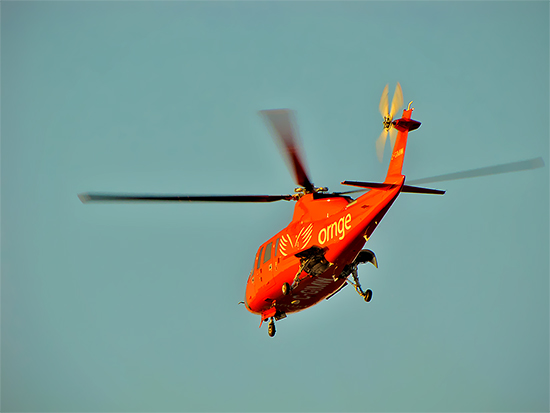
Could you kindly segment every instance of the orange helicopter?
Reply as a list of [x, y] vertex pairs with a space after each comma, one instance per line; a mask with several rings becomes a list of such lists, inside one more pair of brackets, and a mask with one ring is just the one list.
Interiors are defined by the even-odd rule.
[[[411, 193], [443, 195], [445, 191], [409, 185], [413, 183], [424, 183], [466, 178], [538, 168], [545, 165], [541, 158], [482, 168], [413, 181], [406, 183], [402, 170], [409, 132], [419, 128], [421, 123], [411, 118], [413, 110], [410, 103], [398, 120], [392, 119], [403, 104], [401, 87], [398, 82], [390, 110], [388, 103], [388, 85], [384, 90], [379, 106], [383, 119], [384, 130], [376, 142], [377, 154], [381, 162], [388, 133], [393, 148], [387, 175], [382, 183], [351, 181], [345, 181], [341, 183], [363, 189], [344, 192], [328, 192], [328, 188], [314, 186], [309, 178], [301, 152], [292, 111], [286, 109], [268, 110], [260, 112], [270, 127], [288, 162], [298, 186], [293, 195], [151, 195], [84, 193], [78, 195], [82, 202], [138, 201], [199, 202], [271, 202], [283, 200], [296, 202], [292, 219], [288, 225], [261, 245], [256, 254], [253, 268], [247, 280], [244, 304], [249, 311], [261, 317], [260, 326], [269, 319], [268, 333], [272, 338], [275, 334], [275, 321], [284, 318], [289, 314], [303, 310], [333, 296], [349, 283], [367, 303], [372, 299], [372, 291], [361, 286], [358, 275], [358, 265], [368, 263], [378, 267], [375, 253], [363, 247], [400, 193]], [[349, 194], [368, 191], [354, 200]]]

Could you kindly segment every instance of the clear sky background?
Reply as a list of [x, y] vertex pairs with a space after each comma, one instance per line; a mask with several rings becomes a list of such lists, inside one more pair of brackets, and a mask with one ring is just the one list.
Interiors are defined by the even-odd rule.
[[[1, 391], [1, 411], [549, 411], [549, 2], [1, 2]], [[258, 245], [284, 227], [292, 216], [293, 204], [81, 204], [76, 194], [86, 191], [207, 194], [287, 194], [295, 186], [258, 110], [288, 107], [295, 110], [313, 183], [338, 191], [342, 180], [380, 181], [385, 176], [389, 152], [380, 165], [373, 144], [383, 128], [377, 104], [387, 82], [392, 96], [396, 81], [402, 82], [405, 102], [414, 100], [414, 117], [423, 125], [410, 135], [403, 173], [412, 179], [543, 156], [546, 166], [538, 170], [431, 185], [448, 191], [445, 196], [402, 194], [366, 245], [378, 255], [379, 269], [367, 265], [360, 269], [361, 282], [375, 293], [367, 305], [350, 286], [328, 301], [278, 322], [276, 338], [269, 338], [258, 317], [239, 305]]]

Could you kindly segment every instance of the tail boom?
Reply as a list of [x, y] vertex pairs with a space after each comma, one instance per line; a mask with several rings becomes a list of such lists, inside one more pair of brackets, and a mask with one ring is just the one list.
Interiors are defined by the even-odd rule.
[[411, 115], [414, 108], [411, 108], [409, 103], [409, 109], [403, 111], [403, 115], [401, 119], [394, 121], [393, 125], [398, 131], [396, 142], [394, 146], [385, 182], [390, 183], [394, 182], [398, 178], [402, 178], [402, 171], [403, 163], [407, 142], [408, 132], [420, 128], [421, 123], [415, 120], [411, 119]]

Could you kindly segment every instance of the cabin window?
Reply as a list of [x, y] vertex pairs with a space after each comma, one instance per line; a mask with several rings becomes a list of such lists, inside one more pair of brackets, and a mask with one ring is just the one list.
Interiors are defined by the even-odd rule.
[[261, 257], [263, 249], [263, 246], [262, 246], [259, 251], [257, 260], [257, 264], [256, 268], [259, 269], [261, 262]]
[[278, 247], [280, 238], [277, 238], [275, 245], [275, 247], [274, 256], [276, 257], [278, 253]]
[[265, 254], [264, 252], [264, 257], [263, 261], [264, 263], [271, 259], [272, 251], [272, 243], [270, 243], [266, 245]]

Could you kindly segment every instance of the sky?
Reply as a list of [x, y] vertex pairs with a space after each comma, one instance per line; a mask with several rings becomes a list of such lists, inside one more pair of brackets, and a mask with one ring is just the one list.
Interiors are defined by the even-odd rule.
[[[420, 412], [549, 411], [549, 3], [544, 1], [506, 2], [151, 2], [1, 1], [1, 406], [3, 412], [319, 411]], [[271, 339], [257, 317], [240, 305], [257, 247], [289, 223], [294, 204], [285, 201], [269, 204], [81, 204], [76, 194], [86, 191], [201, 194], [285, 194], [294, 192], [294, 183], [258, 110], [288, 108], [295, 110], [310, 175], [315, 185], [341, 191], [343, 180], [381, 181], [385, 175], [390, 152], [380, 164], [374, 144], [383, 127], [378, 105], [384, 85], [390, 84], [390, 98], [397, 82], [401, 83], [406, 103], [414, 99], [414, 117], [423, 125], [409, 136], [403, 174], [412, 179], [540, 157], [547, 166], [535, 170], [431, 185], [448, 192], [443, 196], [401, 194], [365, 247], [376, 253], [380, 267], [360, 266], [362, 286], [373, 289], [373, 300], [367, 304], [349, 286], [329, 300], [277, 322], [277, 335]]]

